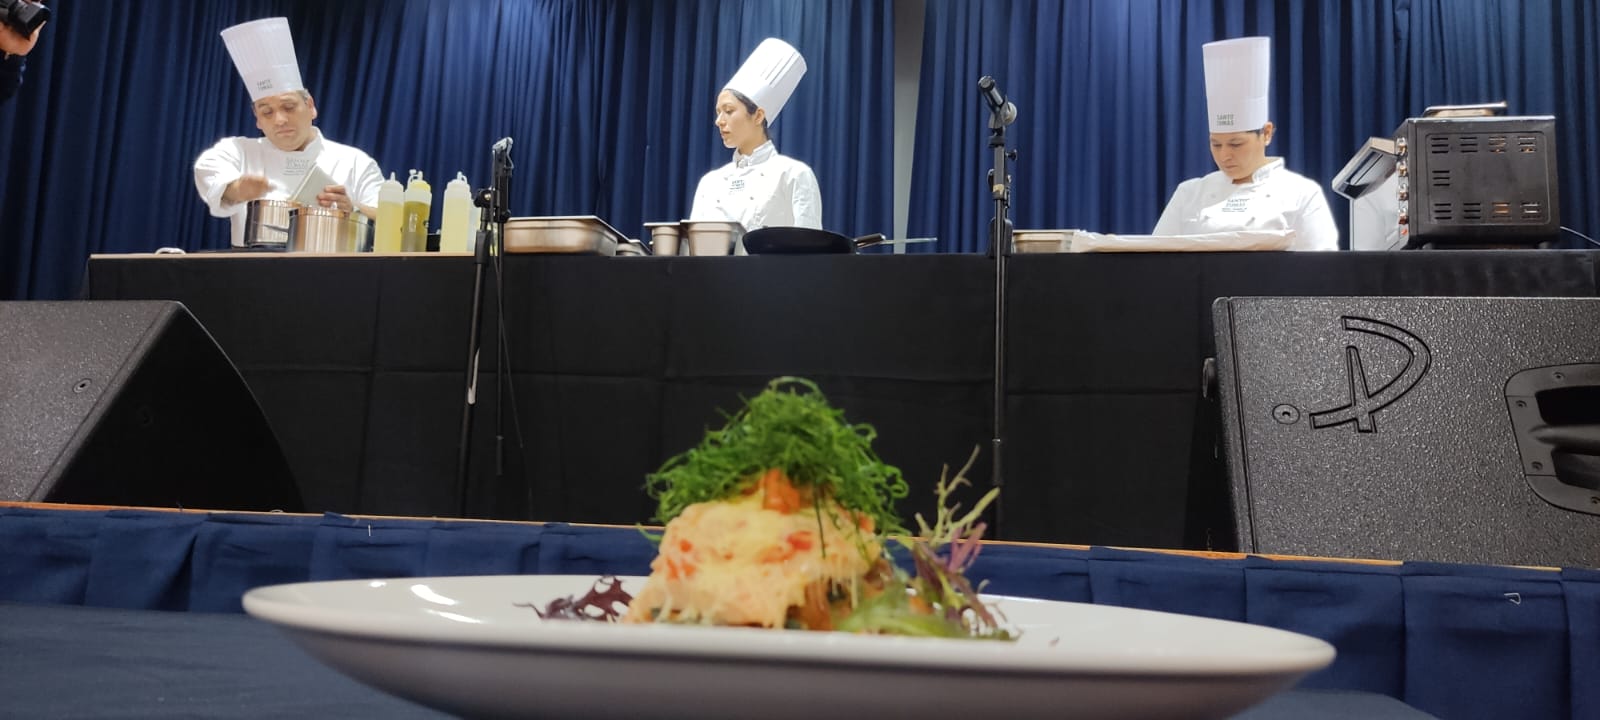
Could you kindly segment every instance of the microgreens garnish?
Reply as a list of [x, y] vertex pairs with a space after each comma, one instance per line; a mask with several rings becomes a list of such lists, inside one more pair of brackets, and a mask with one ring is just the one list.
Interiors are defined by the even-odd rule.
[[870, 447], [877, 433], [870, 425], [846, 423], [842, 410], [832, 408], [816, 384], [803, 378], [781, 377], [771, 381], [763, 391], [751, 399], [720, 429], [710, 430], [698, 446], [669, 459], [661, 469], [647, 477], [647, 491], [659, 502], [657, 520], [667, 523], [692, 504], [735, 497], [770, 467], [782, 470], [797, 488], [810, 488], [816, 497], [830, 497], [844, 508], [871, 516], [879, 533], [905, 533], [893, 510], [895, 501], [906, 496], [909, 489], [899, 469], [884, 463]]

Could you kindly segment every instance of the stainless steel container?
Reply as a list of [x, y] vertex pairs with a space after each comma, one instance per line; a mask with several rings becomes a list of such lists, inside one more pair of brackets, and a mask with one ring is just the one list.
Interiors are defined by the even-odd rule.
[[314, 206], [296, 207], [290, 214], [289, 229], [289, 250], [293, 252], [318, 253], [356, 253], [360, 246], [365, 224], [351, 217], [351, 213], [337, 208]]
[[1021, 254], [1044, 253], [1063, 253], [1071, 251], [1073, 238], [1077, 231], [1069, 229], [1015, 229], [1013, 233], [1013, 245], [1015, 252]]
[[678, 255], [681, 247], [680, 239], [681, 234], [680, 222], [657, 222], [655, 223], [645, 223], [644, 226], [650, 233], [653, 254], [659, 256], [671, 256]]
[[559, 217], [528, 217], [512, 218], [506, 221], [503, 242], [506, 253], [589, 254], [616, 255], [619, 245], [628, 242], [624, 236], [600, 218], [593, 216], [563, 216]]
[[718, 256], [731, 254], [737, 248], [745, 233], [745, 228], [741, 223], [730, 221], [683, 221], [681, 224], [690, 256]]
[[300, 205], [291, 200], [278, 200], [258, 199], [246, 203], [246, 220], [243, 241], [246, 246], [286, 247], [289, 241], [290, 233], [291, 212]]

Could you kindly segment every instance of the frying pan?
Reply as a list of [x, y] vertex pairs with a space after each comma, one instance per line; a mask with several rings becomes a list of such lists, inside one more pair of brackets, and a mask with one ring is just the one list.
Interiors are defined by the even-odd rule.
[[852, 239], [831, 231], [810, 228], [775, 226], [750, 230], [744, 236], [743, 240], [746, 252], [752, 255], [771, 254], [854, 254], [860, 249], [881, 243], [885, 238], [881, 233]]

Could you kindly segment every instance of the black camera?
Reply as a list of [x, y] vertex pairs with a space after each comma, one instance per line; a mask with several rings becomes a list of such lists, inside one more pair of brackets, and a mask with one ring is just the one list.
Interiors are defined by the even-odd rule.
[[0, 0], [0, 22], [8, 26], [24, 37], [29, 37], [43, 24], [50, 18], [50, 9], [40, 3], [29, 0]]

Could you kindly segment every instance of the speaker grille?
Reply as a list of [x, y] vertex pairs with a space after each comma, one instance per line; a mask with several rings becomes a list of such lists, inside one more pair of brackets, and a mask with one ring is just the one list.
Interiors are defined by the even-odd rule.
[[0, 302], [0, 405], [0, 499], [30, 501], [250, 510], [298, 510], [303, 507], [277, 440], [248, 387], [216, 343], [180, 303], [171, 302]]
[[[1600, 419], [1600, 298], [1221, 298], [1215, 306], [1218, 382], [1239, 549], [1249, 552], [1474, 563], [1600, 567], [1600, 452], [1582, 435]], [[1529, 424], [1559, 451], [1531, 455], [1517, 413], [1540, 412]], [[1546, 378], [1562, 391], [1538, 395], [1539, 411], [1527, 410], [1533, 392], [1512, 392], [1523, 377]], [[1596, 367], [1587, 382], [1572, 368]]]

